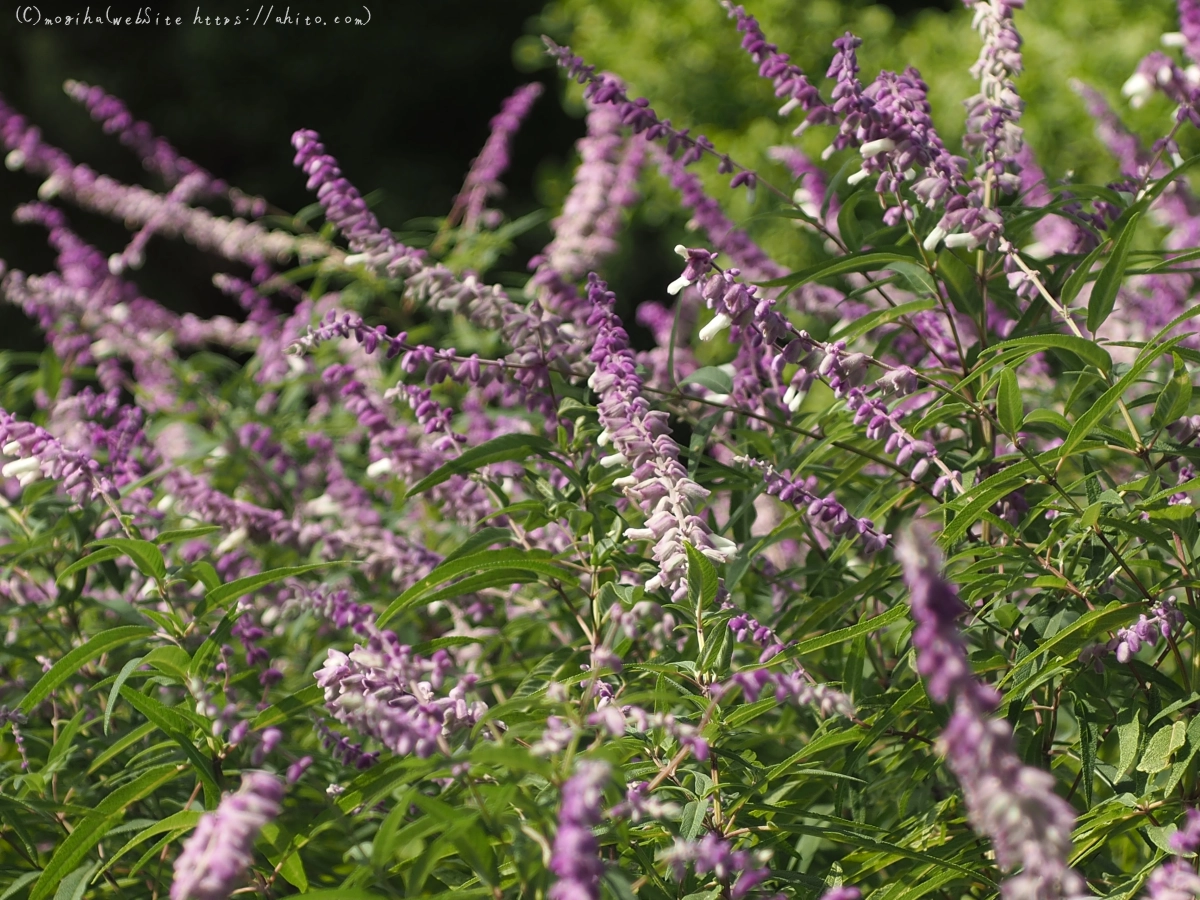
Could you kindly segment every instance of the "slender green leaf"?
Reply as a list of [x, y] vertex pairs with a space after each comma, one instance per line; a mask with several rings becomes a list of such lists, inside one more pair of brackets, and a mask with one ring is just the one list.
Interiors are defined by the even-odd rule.
[[991, 352], [1002, 351], [1015, 347], [1025, 347], [1050, 350], [1061, 350], [1069, 352], [1106, 373], [1112, 370], [1112, 359], [1108, 352], [1100, 345], [1074, 335], [1052, 334], [1040, 334], [1020, 337], [1000, 342], [989, 348]]
[[41, 900], [50, 896], [63, 878], [76, 867], [85, 856], [124, 814], [126, 807], [148, 795], [176, 777], [183, 771], [183, 766], [163, 765], [147, 771], [128, 784], [114, 791], [98, 804], [93, 812], [86, 816], [58, 846], [31, 891], [29, 900]]
[[402, 611], [420, 602], [430, 589], [467, 573], [497, 568], [523, 570], [542, 574], [568, 584], [578, 581], [565, 568], [553, 561], [550, 553], [509, 549], [486, 551], [444, 562], [394, 600], [379, 618], [376, 625], [382, 627]]
[[98, 634], [82, 646], [73, 650], [52, 666], [33, 687], [21, 702], [19, 709], [27, 713], [70, 677], [85, 665], [119, 646], [154, 634], [154, 629], [144, 626], [119, 626]]
[[1015, 436], [1019, 432], [1024, 416], [1021, 390], [1019, 386], [1015, 372], [1009, 367], [1001, 371], [997, 389], [997, 417], [1002, 427], [1007, 434]]
[[416, 496], [456, 475], [463, 475], [490, 464], [507, 461], [522, 460], [536, 455], [546, 456], [558, 449], [544, 438], [535, 435], [510, 433], [497, 437], [464, 451], [460, 456], [443, 465], [409, 488], [408, 496]]
[[831, 334], [830, 340], [852, 340], [874, 329], [895, 321], [911, 314], [937, 307], [937, 301], [931, 298], [925, 298], [868, 313], [849, 322]]
[[317, 563], [277, 568], [238, 579], [207, 592], [205, 596], [202, 611], [197, 610], [197, 617], [211, 609], [222, 606], [247, 594], [254, 592], [267, 585], [285, 578], [293, 577], [344, 563], [338, 561], [323, 563]]
[[696, 384], [716, 394], [728, 394], [732, 392], [733, 386], [732, 378], [723, 368], [710, 366], [698, 369], [680, 382], [680, 385], [691, 384]]
[[61, 586], [67, 578], [79, 571], [108, 560], [112, 560], [122, 555], [122, 551], [115, 547], [107, 547], [95, 551], [67, 566], [56, 578], [56, 585]]
[[1124, 279], [1130, 245], [1141, 213], [1134, 213], [1125, 224], [1116, 242], [1111, 255], [1105, 263], [1096, 281], [1090, 296], [1088, 305], [1087, 326], [1094, 334], [1112, 312], [1118, 291]]
[[114, 547], [131, 558], [140, 572], [145, 576], [159, 580], [163, 579], [166, 574], [166, 566], [161, 552], [156, 545], [148, 541], [126, 538], [109, 538], [94, 542], [88, 546]]
[[897, 262], [914, 262], [913, 256], [894, 252], [876, 251], [864, 254], [834, 258], [786, 276], [757, 283], [763, 287], [789, 287], [794, 288], [819, 278], [826, 278], [849, 273], [858, 272], [878, 271], [889, 267], [889, 264]]

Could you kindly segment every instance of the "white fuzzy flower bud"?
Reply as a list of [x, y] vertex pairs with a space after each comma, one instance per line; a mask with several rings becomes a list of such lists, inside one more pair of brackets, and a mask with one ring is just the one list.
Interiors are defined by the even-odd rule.
[[949, 248], [963, 248], [969, 250], [976, 248], [980, 243], [970, 232], [965, 233], [959, 233], [946, 236], [945, 241], [945, 245]]
[[875, 156], [881, 153], [890, 152], [895, 149], [895, 141], [886, 138], [866, 142], [860, 148], [860, 154], [864, 159]]
[[387, 458], [382, 458], [370, 464], [366, 470], [366, 474], [373, 479], [391, 472], [393, 468], [391, 460]]
[[729, 317], [722, 313], [718, 313], [699, 333], [699, 338], [702, 342], [709, 340], [727, 328], [733, 322]]
[[933, 251], [946, 235], [946, 231], [939, 226], [934, 228], [922, 244], [926, 251]]
[[17, 477], [30, 472], [40, 471], [40, 464], [37, 459], [32, 457], [20, 459], [7, 463], [0, 471], [0, 476], [7, 478]]
[[690, 285], [692, 282], [684, 276], [681, 276], [671, 283], [667, 289], [668, 293], [673, 296], [678, 294], [682, 289]]

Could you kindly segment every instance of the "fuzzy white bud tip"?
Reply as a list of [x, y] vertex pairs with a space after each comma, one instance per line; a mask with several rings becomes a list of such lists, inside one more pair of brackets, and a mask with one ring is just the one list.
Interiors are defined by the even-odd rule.
[[8, 463], [0, 470], [0, 474], [5, 478], [15, 477], [40, 470], [40, 464], [37, 459], [30, 457], [16, 460]]
[[599, 458], [599, 464], [606, 468], [611, 468], [628, 464], [628, 458], [622, 453], [616, 453]]
[[1136, 72], [1122, 85], [1122, 94], [1127, 97], [1136, 98], [1142, 98], [1150, 92], [1153, 86], [1147, 77], [1140, 72]]
[[863, 144], [860, 149], [860, 153], [863, 158], [867, 158], [875, 156], [881, 153], [885, 153], [890, 152], [895, 149], [895, 141], [886, 138], [870, 141]]
[[946, 235], [945, 230], [939, 226], [935, 228], [923, 242], [923, 246], [926, 251], [933, 251]]
[[367, 467], [366, 471], [367, 477], [375, 478], [388, 473], [392, 471], [392, 464], [390, 459], [386, 458], [382, 458], [372, 463]]
[[682, 258], [687, 259], [688, 257], [688, 248], [681, 244], [679, 244], [674, 247], [674, 252]]
[[701, 341], [705, 341], [709, 340], [727, 328], [728, 328], [732, 321], [729, 317], [722, 313], [718, 313], [699, 333], [699, 337]]
[[122, 255], [115, 253], [110, 256], [108, 260], [108, 269], [112, 275], [119, 275], [125, 270], [125, 262]]
[[971, 234], [969, 232], [949, 235], [945, 239], [945, 243], [948, 248], [963, 248], [969, 250], [973, 249], [979, 245], [979, 241]]
[[16, 171], [22, 168], [25, 162], [25, 156], [19, 149], [14, 149], [7, 154], [5, 158], [5, 165], [8, 170], [12, 171]]
[[44, 201], [48, 201], [57, 196], [62, 185], [60, 180], [56, 176], [52, 176], [40, 185], [37, 194], [39, 198]]
[[676, 295], [684, 288], [691, 284], [692, 282], [684, 276], [680, 276], [668, 286], [667, 290], [670, 295]]
[[848, 184], [855, 185], [863, 181], [870, 176], [870, 172], [864, 169], [860, 169], [859, 171], [850, 176], [846, 179]]
[[1187, 40], [1184, 34], [1180, 32], [1168, 32], [1161, 35], [1160, 40], [1163, 47], [1180, 48], [1187, 46]]

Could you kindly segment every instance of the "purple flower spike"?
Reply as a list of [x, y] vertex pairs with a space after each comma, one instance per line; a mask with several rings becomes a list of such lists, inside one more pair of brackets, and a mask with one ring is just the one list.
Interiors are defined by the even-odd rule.
[[613, 309], [616, 298], [593, 272], [589, 277], [588, 296], [593, 308], [587, 324], [597, 331], [591, 359], [597, 365], [587, 384], [599, 395], [599, 417], [604, 429], [597, 442], [603, 447], [611, 444], [614, 451], [598, 460], [605, 467], [624, 466], [632, 469], [632, 473], [613, 482], [648, 516], [644, 527], [625, 532], [630, 540], [654, 540], [653, 557], [660, 567], [660, 572], [645, 584], [649, 592], [665, 586], [676, 602], [687, 593], [687, 555], [685, 541], [716, 562], [723, 563], [735, 548], [733, 542], [712, 533], [705, 521], [694, 513], [693, 504], [707, 496], [709, 492], [688, 477], [686, 469], [679, 463], [679, 446], [671, 439], [666, 413], [652, 410], [641, 393], [642, 384], [626, 332]]
[[776, 45], [768, 42], [756, 19], [747, 13], [741, 5], [736, 6], [729, 0], [722, 0], [722, 5], [727, 11], [730, 18], [736, 19], [738, 31], [744, 35], [742, 46], [759, 66], [759, 75], [773, 82], [776, 96], [786, 101], [779, 111], [780, 116], [786, 116], [799, 107], [807, 114], [805, 121], [794, 131], [799, 135], [808, 125], [835, 122], [835, 114], [823, 101], [817, 89], [810, 83], [802, 70], [790, 61], [789, 55], [779, 52]]
[[224, 796], [217, 810], [203, 816], [175, 862], [173, 882], [170, 891], [170, 900], [225, 900], [242, 880], [252, 861], [254, 842], [262, 827], [279, 815], [285, 786], [276, 776], [263, 772], [250, 772], [243, 775], [242, 785], [238, 793]]
[[1006, 872], [1022, 870], [1004, 881], [1000, 889], [1003, 900], [1056, 900], [1085, 895], [1085, 882], [1068, 864], [1075, 813], [1070, 804], [1055, 793], [1055, 779], [1049, 772], [1023, 765], [1014, 748], [1012, 730], [1006, 720], [992, 717], [1001, 700], [998, 692], [976, 680], [970, 666], [965, 642], [956, 624], [965, 607], [952, 587], [941, 577], [939, 556], [927, 534], [912, 529], [903, 536], [897, 550], [910, 593], [910, 609], [917, 626], [912, 638], [919, 673], [926, 679], [927, 693], [937, 702], [953, 701], [956, 709], [941, 739], [949, 765], [962, 786], [969, 821], [976, 832], [991, 839], [998, 864]]
[[601, 821], [601, 803], [603, 799], [603, 788], [609, 778], [610, 770], [606, 763], [594, 761], [582, 761], [575, 774], [563, 786], [558, 829], [554, 842], [549, 868], [558, 876], [558, 880], [549, 890], [549, 900], [598, 900], [600, 878], [603, 872], [603, 864], [599, 857], [599, 845], [591, 829]]
[[267, 204], [264, 198], [248, 196], [214, 176], [195, 162], [180, 155], [170, 143], [163, 138], [155, 135], [147, 123], [135, 119], [123, 102], [99, 87], [68, 79], [64, 84], [64, 92], [72, 99], [86, 107], [93, 120], [101, 124], [106, 133], [117, 134], [121, 142], [137, 154], [148, 171], [157, 172], [172, 188], [190, 176], [196, 176], [193, 183], [201, 193], [213, 196], [224, 194], [228, 196], [237, 214], [257, 218], [265, 213]]
[[[1200, 62], [1200, 2], [1196, 0], [1178, 0], [1177, 4], [1180, 24], [1179, 42], [1183, 45], [1184, 51], [1194, 64]], [[1168, 41], [1168, 36], [1164, 34], [1164, 43], [1176, 43], [1176, 41]]]
[[486, 200], [504, 193], [499, 179], [509, 165], [510, 144], [521, 124], [528, 115], [534, 103], [543, 91], [543, 86], [536, 82], [522, 86], [503, 102], [500, 112], [490, 121], [491, 132], [480, 153], [474, 160], [447, 220], [455, 224], [461, 216], [463, 226], [469, 231], [475, 231], [485, 211]]
[[1024, 106], [1012, 80], [1024, 70], [1020, 49], [1023, 40], [1013, 24], [1013, 11], [1024, 7], [1024, 0], [963, 0], [974, 12], [973, 26], [984, 40], [980, 55], [970, 72], [980, 82], [980, 92], [964, 102], [968, 109], [967, 128], [963, 144], [980, 152], [983, 158], [979, 173], [989, 171], [999, 178], [1000, 187], [1014, 191], [1020, 184], [1013, 171], [1020, 169], [1015, 157], [1023, 145], [1023, 132], [1018, 123]]

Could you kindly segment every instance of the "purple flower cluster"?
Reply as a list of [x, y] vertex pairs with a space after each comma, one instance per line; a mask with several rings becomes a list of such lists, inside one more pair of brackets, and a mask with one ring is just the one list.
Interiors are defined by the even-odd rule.
[[423, 253], [407, 247], [396, 240], [388, 229], [383, 228], [353, 184], [345, 178], [335, 158], [327, 153], [317, 132], [302, 128], [293, 134], [292, 143], [296, 151], [294, 163], [309, 176], [307, 186], [310, 191], [315, 191], [328, 219], [345, 237], [355, 255], [347, 258], [346, 262], [361, 262], [374, 269], [385, 270], [392, 275], [411, 275], [423, 265]]
[[253, 859], [253, 844], [263, 826], [279, 815], [285, 787], [278, 777], [264, 772], [246, 772], [240, 790], [223, 798], [218, 809], [203, 816], [174, 864], [174, 878], [170, 891], [170, 900], [225, 900], [243, 878]]
[[1023, 145], [1023, 131], [1017, 124], [1024, 106], [1012, 80], [1024, 70], [1020, 51], [1022, 40], [1013, 23], [1013, 11], [1024, 7], [1024, 0], [963, 0], [967, 6], [974, 9], [973, 27], [980, 33], [983, 43], [978, 60], [970, 72], [980, 83], [980, 93], [964, 101], [968, 111], [964, 144], [980, 153], [983, 160], [979, 171], [990, 171], [1004, 190], [1015, 190], [1019, 183], [1013, 170], [1019, 168], [1015, 158]]
[[1177, 117], [1179, 122], [1188, 121], [1200, 128], [1200, 84], [1161, 51], [1153, 51], [1142, 59], [1134, 73], [1122, 87], [1122, 93], [1130, 99], [1131, 105], [1138, 109], [1154, 91], [1158, 90], [1179, 106]]
[[582, 352], [571, 324], [537, 302], [525, 308], [513, 302], [500, 286], [482, 284], [473, 273], [461, 277], [442, 264], [428, 264], [423, 253], [399, 243], [387, 229], [382, 228], [357, 191], [343, 175], [334, 158], [328, 155], [315, 132], [302, 130], [293, 135], [297, 163], [309, 176], [309, 187], [316, 190], [328, 218], [345, 236], [355, 254], [344, 259], [347, 264], [361, 263], [374, 270], [405, 278], [405, 297], [438, 310], [465, 314], [478, 326], [504, 335], [512, 351], [508, 358], [514, 378], [504, 384], [507, 401], [523, 402], [555, 423], [556, 404], [550, 392], [550, 366], [556, 362], [582, 376]]
[[1118, 661], [1124, 664], [1138, 651], [1143, 643], [1154, 646], [1160, 636], [1166, 640], [1181, 629], [1185, 621], [1183, 613], [1177, 608], [1175, 595], [1157, 600], [1151, 609], [1150, 617], [1142, 613], [1135, 625], [1118, 630], [1115, 640], [1115, 650]]
[[687, 594], [685, 541], [714, 561], [723, 562], [737, 547], [730, 541], [712, 533], [706, 522], [695, 514], [693, 504], [708, 496], [708, 491], [690, 479], [679, 461], [679, 448], [671, 436], [666, 412], [652, 410], [641, 393], [642, 379], [638, 376], [627, 333], [614, 311], [615, 297], [594, 273], [589, 276], [588, 296], [593, 310], [587, 324], [596, 330], [596, 340], [590, 355], [596, 367], [587, 384], [599, 395], [598, 412], [603, 431], [597, 442], [602, 446], [612, 445], [614, 452], [600, 459], [601, 465], [631, 467], [632, 473], [613, 482], [648, 516], [643, 528], [626, 531], [625, 537], [632, 540], [654, 540], [653, 556], [660, 571], [645, 584], [648, 591], [666, 587], [676, 602]]
[[709, 831], [701, 840], [684, 840], [677, 837], [673, 846], [660, 857], [668, 864], [677, 880], [683, 880], [689, 862], [698, 876], [711, 874], [721, 882], [733, 882], [729, 894], [732, 900], [739, 900], [770, 877], [771, 873], [764, 860], [770, 855], [762, 855], [750, 850], [734, 850], [733, 841]]
[[1147, 897], [1151, 900], [1191, 900], [1200, 894], [1200, 876], [1192, 864], [1179, 857], [1195, 855], [1200, 849], [1200, 810], [1189, 808], [1186, 812], [1185, 823], [1170, 837], [1170, 849], [1178, 857], [1154, 869], [1146, 883]]
[[584, 97], [594, 105], [611, 104], [618, 112], [621, 122], [635, 134], [644, 134], [646, 141], [665, 141], [667, 153], [674, 158], [682, 149], [681, 162], [685, 167], [701, 159], [706, 152], [720, 157], [719, 170], [724, 174], [738, 170], [731, 182], [731, 187], [743, 186], [752, 191], [758, 181], [755, 172], [736, 165], [729, 157], [718, 154], [710, 140], [702, 135], [691, 137], [688, 129], [674, 129], [669, 119], [661, 119], [645, 98], [630, 100], [622, 82], [608, 73], [596, 73], [595, 67], [586, 65], [583, 59], [571, 53], [570, 48], [558, 46], [547, 37], [543, 37], [549, 52], [570, 77], [585, 85]]
[[599, 900], [603, 864], [599, 857], [599, 845], [591, 829], [602, 820], [603, 789], [610, 776], [610, 767], [604, 762], [585, 760], [578, 765], [576, 773], [563, 785], [558, 827], [553, 844], [549, 868], [558, 878], [548, 893], [550, 900]]
[[736, 6], [729, 0], [722, 0], [722, 6], [727, 10], [729, 18], [736, 19], [737, 28], [743, 35], [742, 46], [758, 65], [760, 76], [773, 81], [776, 96], [786, 101], [779, 111], [780, 116], [786, 116], [799, 107], [807, 114], [803, 123], [793, 133], [799, 136], [808, 125], [832, 123], [836, 120], [836, 115], [821, 98], [818, 90], [810, 83], [802, 70], [790, 61], [789, 54], [779, 53], [777, 45], [768, 42], [755, 17], [749, 15], [741, 5]]
[[120, 499], [120, 494], [110, 478], [95, 460], [65, 446], [45, 429], [28, 422], [20, 421], [6, 411], [0, 408], [0, 451], [8, 460], [0, 470], [0, 478], [17, 478], [22, 486], [44, 478], [63, 480], [63, 489], [76, 503], [83, 505], [105, 496], [112, 500]]
[[1177, 607], [1177, 598], [1172, 595], [1156, 601], [1151, 608], [1149, 616], [1143, 613], [1133, 625], [1119, 629], [1115, 637], [1106, 643], [1087, 647], [1080, 653], [1080, 662], [1092, 662], [1099, 671], [1102, 667], [1102, 655], [1106, 652], [1115, 652], [1118, 662], [1124, 665], [1139, 651], [1142, 645], [1155, 646], [1160, 638], [1169, 638], [1181, 630], [1186, 620], [1183, 614]]
[[[1186, 54], [1194, 63], [1200, 63], [1200, 3], [1195, 0], [1177, 0], [1177, 5], [1180, 24], [1180, 36]], [[1168, 37], [1164, 34], [1164, 43]]]
[[101, 124], [106, 133], [118, 135], [120, 142], [135, 152], [142, 161], [146, 169], [158, 173], [172, 188], [191, 176], [198, 192], [212, 196], [227, 195], [232, 203], [236, 214], [256, 218], [264, 214], [267, 204], [263, 198], [248, 196], [219, 179], [191, 160], [181, 156], [170, 143], [160, 136], [156, 136], [148, 123], [135, 119], [124, 103], [99, 87], [68, 79], [64, 84], [64, 91], [72, 99], [86, 107], [93, 120]]
[[677, 816], [681, 808], [676, 804], [660, 800], [649, 793], [649, 782], [642, 781], [629, 785], [626, 792], [626, 800], [609, 809], [609, 815], [613, 818], [628, 818], [630, 822], [636, 824], [644, 819], [663, 819]]
[[703, 231], [717, 251], [725, 254], [754, 279], [772, 279], [786, 274], [786, 270], [770, 259], [760, 247], [722, 211], [720, 204], [706, 192], [699, 178], [687, 170], [683, 163], [658, 145], [650, 145], [649, 151], [660, 172], [679, 193], [683, 205], [693, 211], [693, 217], [688, 226]]
[[481, 220], [490, 227], [495, 224], [494, 217], [484, 212], [487, 199], [499, 196], [504, 192], [499, 178], [508, 167], [511, 141], [544, 89], [540, 83], [534, 82], [520, 87], [504, 101], [500, 111], [490, 122], [491, 132], [481, 151], [473, 162], [459, 194], [447, 218], [448, 223], [455, 224], [461, 219], [462, 226], [468, 231], [476, 231]]
[[400, 644], [393, 632], [373, 630], [365, 645], [358, 645], [348, 654], [331, 648], [321, 670], [316, 673], [317, 683], [324, 689], [326, 706], [336, 720], [374, 739], [399, 756], [414, 753], [423, 759], [437, 751], [444, 736], [462, 727], [473, 725], [487, 709], [481, 700], [469, 704], [465, 696], [477, 678], [464, 673], [445, 696], [437, 695], [454, 664], [445, 650], [439, 650], [430, 660], [414, 655], [410, 646]]
[[680, 747], [687, 748], [697, 760], [704, 761], [709, 757], [709, 748], [706, 740], [700, 736], [699, 730], [696, 726], [680, 721], [672, 714], [659, 712], [651, 713], [636, 705], [619, 706], [602, 697], [597, 710], [589, 715], [587, 721], [589, 725], [602, 728], [614, 739], [624, 736], [628, 724], [632, 724], [634, 731], [644, 734], [654, 728], [661, 728], [678, 742]]
[[789, 471], [781, 474], [769, 464], [746, 456], [735, 457], [736, 462], [762, 473], [766, 484], [766, 493], [794, 506], [805, 510], [812, 521], [825, 527], [835, 536], [857, 535], [861, 543], [864, 555], [869, 558], [887, 546], [891, 535], [878, 532], [870, 519], [853, 517], [832, 494], [823, 498], [812, 493], [818, 482], [814, 475], [803, 481], [793, 477]]
[[257, 224], [216, 216], [206, 209], [189, 206], [176, 197], [168, 197], [142, 187], [126, 185], [110, 177], [98, 174], [88, 166], [74, 164], [67, 154], [43, 141], [39, 129], [31, 126], [0, 98], [0, 140], [8, 150], [4, 165], [11, 170], [23, 169], [47, 177], [39, 189], [39, 198], [46, 201], [60, 195], [73, 201], [83, 208], [125, 223], [129, 228], [141, 228], [152, 223], [152, 229], [166, 235], [179, 235], [199, 248], [213, 251], [228, 259], [243, 262], [257, 269], [273, 262], [297, 258], [308, 259], [329, 254], [329, 245], [319, 238], [270, 231]]
[[[936, 448], [930, 441], [913, 437], [901, 426], [899, 410], [890, 410], [880, 397], [868, 397], [862, 386], [871, 363], [876, 362], [861, 352], [850, 352], [845, 342], [822, 343], [814, 340], [806, 331], [796, 329], [783, 315], [773, 309], [773, 299], [756, 297], [756, 287], [744, 285], [736, 268], [712, 274], [714, 257], [707, 250], [676, 247], [677, 252], [688, 261], [682, 276], [669, 287], [673, 292], [693, 283], [700, 283], [702, 295], [716, 315], [698, 336], [705, 341], [729, 326], [731, 334], [763, 362], [763, 368], [781, 379], [787, 364], [798, 365], [782, 398], [782, 404], [795, 412], [816, 376], [824, 377], [837, 398], [844, 398], [857, 426], [865, 424], [868, 438], [886, 441], [885, 451], [896, 456], [897, 464], [903, 466], [914, 460], [911, 478], [919, 481], [937, 460]], [[889, 369], [875, 384], [881, 393], [903, 396], [917, 390], [917, 375], [908, 365]], [[785, 337], [791, 338], [780, 350], [776, 344]]]
[[1085, 895], [1085, 884], [1080, 875], [1068, 866], [1075, 815], [1072, 806], [1055, 793], [1055, 779], [1050, 773], [1023, 764], [1014, 747], [1012, 729], [1006, 720], [993, 717], [1001, 699], [997, 691], [975, 679], [968, 659], [966, 645], [955, 623], [966, 607], [941, 575], [937, 552], [927, 535], [914, 529], [904, 535], [897, 549], [910, 595], [910, 609], [916, 625], [912, 638], [919, 673], [924, 677], [929, 697], [940, 703], [953, 701], [956, 709], [941, 738], [949, 765], [961, 784], [971, 827], [991, 840], [1001, 870], [1022, 870], [1004, 881], [1000, 891], [1005, 900], [1056, 900]]
[[717, 696], [722, 696], [733, 688], [740, 688], [748, 702], [756, 702], [763, 690], [772, 690], [778, 703], [790, 702], [800, 706], [814, 706], [824, 716], [839, 714], [845, 716], [854, 716], [855, 708], [851, 699], [843, 693], [813, 680], [811, 676], [801, 668], [790, 672], [773, 671], [767, 668], [737, 671], [726, 682], [710, 687], [710, 692]]
[[[647, 148], [645, 138], [623, 139], [620, 117], [612, 106], [592, 104], [587, 115], [587, 134], [575, 144], [581, 159], [561, 213], [552, 223], [554, 238], [544, 251], [530, 262], [531, 267], [545, 267], [567, 280], [579, 279], [615, 250], [621, 210], [636, 202], [636, 185]], [[534, 282], [540, 284], [539, 274], [535, 274]]]

